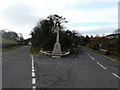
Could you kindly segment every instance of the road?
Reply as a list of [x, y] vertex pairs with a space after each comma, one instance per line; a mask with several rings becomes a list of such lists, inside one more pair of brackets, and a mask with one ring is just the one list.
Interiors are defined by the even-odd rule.
[[36, 71], [36, 81], [37, 79], [36, 86], [39, 88], [118, 88], [119, 86], [118, 80], [120, 80], [120, 78], [118, 75], [118, 64], [112, 61], [110, 61], [103, 57], [97, 54], [92, 52], [87, 49], [82, 47], [78, 55], [77, 54], [75, 58], [72, 58], [72, 56], [66, 57], [60, 58], [62, 59], [53, 59], [46, 57], [46, 58], [44, 57], [34, 56]]
[[25, 46], [27, 47], [23, 47], [21, 48], [15, 49], [11, 51], [4, 52], [2, 56], [2, 88], [30, 88], [32, 87], [31, 84], [32, 86], [31, 81], [32, 83], [31, 79], [32, 81], [31, 77], [32, 79], [31, 72], [31, 67], [32, 69], [31, 65], [32, 67], [31, 62], [31, 55], [29, 51], [29, 47]]
[[[83, 47], [80, 50], [78, 54], [74, 58], [71, 56], [64, 57], [60, 59], [54, 59], [49, 57], [43, 56], [45, 55], [40, 56], [36, 55], [31, 55], [29, 51], [29, 47], [27, 46], [25, 47], [19, 48], [11, 51], [5, 52], [3, 53], [2, 60], [2, 87], [5, 88], [31, 88], [33, 83], [33, 77], [34, 75], [30, 73], [35, 70], [35, 77], [34, 77], [36, 80], [35, 84], [37, 88], [118, 88], [119, 86], [118, 80], [120, 80], [119, 74], [118, 71], [118, 63], [108, 60], [100, 55], [94, 53]], [[32, 64], [34, 60], [35, 65]], [[34, 66], [35, 69], [33, 71], [33, 66]]]

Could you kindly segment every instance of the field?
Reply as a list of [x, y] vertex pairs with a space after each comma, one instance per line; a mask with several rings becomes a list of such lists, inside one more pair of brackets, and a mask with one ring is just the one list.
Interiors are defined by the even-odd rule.
[[15, 46], [18, 46], [19, 44], [20, 43], [10, 40], [4, 39], [0, 39], [0, 47], [4, 48], [2, 49], [11, 47]]

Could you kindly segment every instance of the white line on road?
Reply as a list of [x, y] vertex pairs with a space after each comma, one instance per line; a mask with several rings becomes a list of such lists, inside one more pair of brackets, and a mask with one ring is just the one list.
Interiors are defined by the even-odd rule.
[[33, 90], [36, 90], [36, 86], [33, 86]]
[[92, 58], [91, 59], [95, 60], [96, 59], [91, 56], [90, 55], [88, 52], [87, 55], [91, 57]]
[[32, 63], [32, 90], [36, 90], [36, 85], [35, 87], [36, 83], [35, 72], [34, 62], [33, 55], [31, 53]]
[[113, 73], [112, 72], [113, 75], [119, 79], [120, 79], [120, 78], [117, 74]]
[[34, 69], [34, 67], [31, 68]]
[[[103, 66], [103, 65], [98, 62], [96, 63], [101, 66], [103, 69], [107, 69], [107, 68]], [[90, 57], [91, 59], [95, 61], [95, 57], [94, 59], [92, 56], [91, 57], [89, 53], [87, 53]]]
[[32, 66], [34, 69], [34, 62], [32, 62]]
[[[96, 63], [101, 66], [103, 69], [107, 69], [107, 68], [98, 62]], [[112, 73], [113, 75], [119, 79], [120, 79], [120, 76], [116, 75], [118, 74]], [[91, 56], [90, 55], [88, 52], [87, 55], [91, 57], [92, 58], [91, 59], [95, 60], [96, 59]], [[111, 60], [114, 61], [116, 60]], [[120, 62], [119, 61], [119, 63], [120, 63]]]
[[32, 72], [34, 72], [35, 71], [32, 67]]
[[90, 55], [88, 52], [87, 55]]
[[35, 73], [33, 71], [32, 73], [32, 77], [35, 77]]
[[99, 65], [104, 69], [108, 69], [107, 68], [103, 66], [103, 65], [98, 62], [96, 63]]
[[34, 61], [33, 56], [31, 53], [32, 63]]
[[36, 78], [32, 78], [32, 84], [36, 84]]
[[91, 59], [95, 60], [95, 58], [94, 58], [91, 56], [90, 55]]

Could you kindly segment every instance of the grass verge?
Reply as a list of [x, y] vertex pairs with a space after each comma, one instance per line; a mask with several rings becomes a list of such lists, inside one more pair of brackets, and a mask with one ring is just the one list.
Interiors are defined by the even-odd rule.
[[105, 55], [100, 53], [100, 51], [96, 50], [93, 49], [87, 46], [86, 47], [86, 48], [93, 52], [100, 54], [105, 57], [108, 58], [112, 59], [117, 62], [120, 62], [120, 57], [119, 56], [109, 55]]
[[19, 46], [11, 47], [9, 48], [0, 50], [0, 52], [4, 52], [12, 50], [23, 47], [26, 45], [21, 45]]
[[33, 54], [38, 54], [39, 53], [35, 48], [31, 46], [30, 48], [30, 52]]
[[16, 43], [17, 45], [18, 42], [6, 39], [0, 39], [2, 42], [3, 43]]
[[100, 52], [97, 50], [95, 50], [87, 46], [86, 47], [86, 48], [93, 52], [98, 53]]

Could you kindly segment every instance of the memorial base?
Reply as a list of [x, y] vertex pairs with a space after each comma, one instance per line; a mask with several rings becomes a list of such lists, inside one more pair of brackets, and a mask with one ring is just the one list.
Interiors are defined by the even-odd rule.
[[52, 58], [61, 58], [61, 56], [52, 56]]
[[57, 58], [61, 57], [62, 53], [61, 50], [61, 46], [59, 42], [56, 42], [54, 46], [53, 52], [52, 53], [52, 57], [59, 57]]

